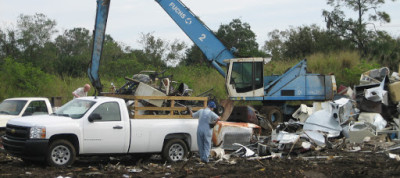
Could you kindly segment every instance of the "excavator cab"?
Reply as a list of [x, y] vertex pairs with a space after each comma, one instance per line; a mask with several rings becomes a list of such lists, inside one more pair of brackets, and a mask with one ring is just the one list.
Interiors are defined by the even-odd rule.
[[228, 90], [229, 96], [235, 98], [239, 98], [243, 99], [246, 97], [263, 97], [264, 95], [263, 67], [264, 63], [264, 58], [237, 58], [235, 59], [225, 60], [228, 64], [228, 70], [226, 80], [226, 85]]

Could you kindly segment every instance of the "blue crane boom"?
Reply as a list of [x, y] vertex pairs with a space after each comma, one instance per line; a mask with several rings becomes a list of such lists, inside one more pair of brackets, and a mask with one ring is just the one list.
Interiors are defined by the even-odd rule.
[[221, 66], [226, 66], [226, 63], [224, 63], [224, 60], [235, 58], [231, 51], [226, 48], [222, 43], [207, 26], [196, 17], [189, 8], [184, 5], [181, 1], [177, 0], [172, 1], [170, 0], [156, 0], [160, 5], [175, 22], [200, 49], [206, 57], [222, 76], [226, 77], [226, 72], [224, 72]]

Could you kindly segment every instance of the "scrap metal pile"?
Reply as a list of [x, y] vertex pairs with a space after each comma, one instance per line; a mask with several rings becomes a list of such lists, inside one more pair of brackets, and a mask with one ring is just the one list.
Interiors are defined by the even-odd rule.
[[[187, 97], [192, 96], [193, 90], [189, 88], [188, 84], [176, 82], [172, 80], [173, 75], [164, 75], [165, 71], [160, 72], [152, 71], [141, 71], [141, 72], [132, 76], [132, 78], [126, 77], [124, 78], [128, 81], [121, 87], [116, 89], [112, 82], [111, 94], [126, 95], [143, 96], [183, 96]], [[171, 101], [160, 99], [145, 99], [139, 101], [138, 107], [171, 107]], [[218, 115], [222, 115], [224, 112], [224, 107], [217, 102], [216, 97], [210, 92], [214, 89], [210, 89], [196, 96], [197, 97], [207, 97], [209, 101], [213, 101], [216, 103], [217, 107], [216, 111]], [[204, 103], [199, 101], [191, 100], [175, 100], [174, 105], [180, 107], [203, 107]], [[142, 110], [139, 114], [149, 114], [153, 115], [164, 114], [168, 113], [170, 111], [146, 111]], [[128, 106], [133, 106], [134, 102], [133, 100], [127, 101]], [[175, 113], [186, 115], [188, 111], [182, 111]], [[105, 94], [110, 94], [110, 93], [102, 93]]]
[[[340, 151], [357, 152], [357, 151], [379, 153], [387, 153], [389, 157], [400, 160], [400, 156], [394, 153], [400, 150], [400, 131], [399, 127], [400, 119], [400, 75], [396, 72], [391, 73], [387, 67], [364, 72], [361, 76], [359, 85], [352, 87], [339, 86], [338, 93], [333, 101], [319, 102], [314, 102], [312, 106], [308, 106], [303, 104], [294, 112], [288, 122], [281, 123], [277, 127], [272, 129], [271, 135], [265, 136], [259, 136], [257, 141], [248, 142], [246, 146], [241, 145], [235, 153], [242, 151], [242, 156], [252, 157], [248, 159], [262, 159], [266, 158], [279, 157], [283, 155], [300, 154], [312, 151], [330, 150], [331, 149]], [[254, 133], [254, 130], [248, 133]], [[214, 150], [213, 152], [221, 152]]]
[[124, 77], [127, 81], [123, 86], [113, 92], [117, 94], [128, 94], [132, 95], [151, 96], [151, 95], [158, 96], [189, 96], [192, 94], [193, 90], [188, 87], [185, 83], [177, 83], [176, 81], [172, 81], [172, 75], [164, 76], [165, 71], [160, 72], [152, 71], [143, 71], [133, 75], [132, 78]]

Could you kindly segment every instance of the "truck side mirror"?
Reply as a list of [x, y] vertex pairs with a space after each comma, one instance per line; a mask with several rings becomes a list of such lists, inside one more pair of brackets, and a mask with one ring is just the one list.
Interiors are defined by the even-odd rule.
[[102, 120], [102, 116], [101, 118], [100, 114], [96, 113], [92, 113], [94, 114], [89, 115], [88, 120], [90, 122], [92, 122], [96, 120]]

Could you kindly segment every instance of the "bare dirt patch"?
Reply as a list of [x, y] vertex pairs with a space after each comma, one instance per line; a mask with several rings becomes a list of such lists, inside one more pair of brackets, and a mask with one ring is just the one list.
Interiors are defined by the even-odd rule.
[[400, 162], [390, 158], [384, 153], [352, 153], [332, 151], [331, 150], [318, 152], [314, 151], [299, 155], [291, 155], [280, 158], [257, 160], [247, 160], [246, 158], [236, 157], [230, 159], [230, 161], [212, 161], [208, 164], [199, 164], [196, 154], [189, 158], [189, 160], [172, 164], [164, 162], [156, 156], [146, 159], [140, 159], [135, 156], [103, 157], [98, 157], [82, 158], [76, 161], [73, 166], [65, 168], [56, 168], [37, 163], [33, 164], [23, 162], [21, 159], [13, 157], [2, 151], [0, 153], [0, 177], [20, 177], [24, 176], [41, 177], [56, 177], [60, 176], [65, 177], [320, 177], [400, 177]]

